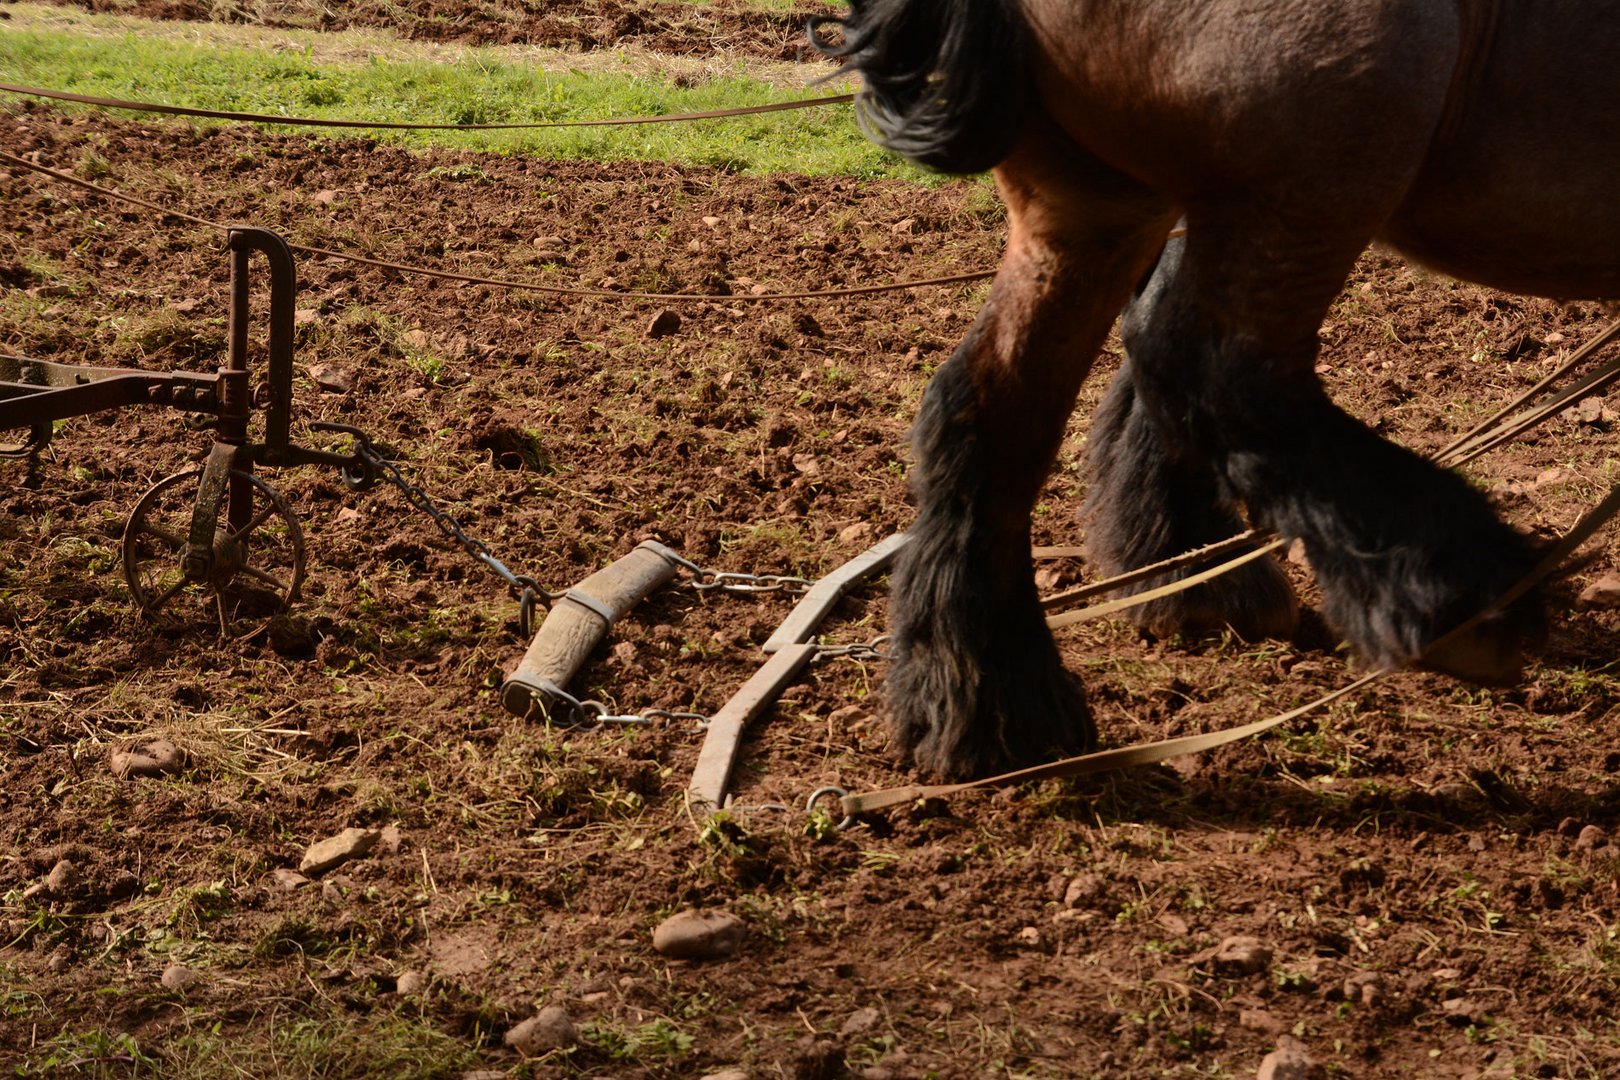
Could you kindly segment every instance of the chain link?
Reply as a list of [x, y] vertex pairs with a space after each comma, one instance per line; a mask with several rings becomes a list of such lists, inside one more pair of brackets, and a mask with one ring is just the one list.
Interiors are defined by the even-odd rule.
[[658, 721], [695, 721], [695, 730], [702, 731], [708, 727], [711, 718], [701, 713], [655, 708], [646, 709], [639, 713], [614, 713], [604, 704], [598, 701], [579, 698], [550, 682], [541, 687], [546, 697], [562, 707], [548, 711], [548, 717], [554, 725], [567, 728], [588, 729], [610, 724], [635, 725], [651, 725]]
[[693, 576], [687, 586], [699, 592], [719, 590], [724, 592], [757, 594], [779, 592], [788, 595], [804, 595], [815, 583], [811, 580], [793, 576], [719, 571], [704, 567], [671, 552], [668, 556]]
[[527, 638], [535, 633], [534, 613], [539, 600], [549, 604], [565, 594], [544, 589], [532, 576], [515, 574], [499, 559], [485, 542], [469, 534], [455, 517], [435, 506], [425, 491], [408, 480], [399, 469], [377, 452], [363, 433], [352, 432], [355, 442], [354, 453], [368, 471], [383, 479], [399, 490], [409, 504], [430, 518], [444, 534], [451, 537], [471, 556], [505, 580], [520, 604], [520, 624], [523, 635]]
[[813, 664], [835, 659], [850, 659], [860, 661], [887, 661], [893, 659], [893, 654], [885, 648], [889, 640], [889, 635], [885, 634], [877, 637], [868, 642], [842, 645], [819, 646], [812, 658]]

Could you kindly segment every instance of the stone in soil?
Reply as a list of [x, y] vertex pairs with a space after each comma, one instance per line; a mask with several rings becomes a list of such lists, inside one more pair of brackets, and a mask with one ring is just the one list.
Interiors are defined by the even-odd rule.
[[1249, 975], [1261, 973], [1269, 967], [1272, 957], [1272, 950], [1256, 938], [1249, 936], [1235, 936], [1223, 940], [1216, 950], [1213, 959], [1218, 970], [1227, 975]]
[[542, 1009], [535, 1015], [510, 1028], [503, 1038], [504, 1044], [526, 1055], [535, 1056], [555, 1050], [568, 1048], [578, 1044], [578, 1034], [566, 1010], [560, 1006], [552, 1005]]
[[1577, 597], [1577, 607], [1586, 610], [1606, 610], [1620, 607], [1620, 575], [1608, 574], [1589, 585]]
[[653, 947], [660, 954], [670, 959], [701, 960], [723, 959], [732, 955], [740, 945], [746, 932], [746, 924], [738, 917], [725, 912], [688, 910], [673, 915], [658, 926], [653, 933]]
[[395, 988], [396, 992], [403, 995], [420, 994], [427, 986], [428, 981], [425, 973], [415, 970], [406, 970], [397, 976]]
[[381, 834], [377, 829], [348, 828], [339, 834], [310, 846], [301, 860], [299, 871], [307, 875], [317, 876], [350, 860], [367, 855], [378, 842]]
[[699, 1080], [751, 1080], [750, 1074], [746, 1070], [739, 1068], [728, 1068], [716, 1072], [705, 1074]]
[[1292, 1039], [1281, 1040], [1278, 1048], [1264, 1058], [1257, 1071], [1256, 1080], [1309, 1080], [1312, 1070], [1312, 1061], [1302, 1046]]
[[46, 892], [53, 897], [64, 898], [70, 896], [80, 879], [78, 868], [70, 859], [60, 859], [52, 868], [45, 880]]
[[109, 764], [113, 773], [120, 778], [155, 777], [179, 772], [183, 765], [183, 755], [173, 743], [164, 739], [155, 739], [118, 750], [110, 755]]
[[1350, 974], [1344, 982], [1343, 991], [1345, 999], [1350, 1002], [1375, 1008], [1383, 999], [1384, 995], [1383, 977], [1377, 972], [1364, 971]]
[[869, 1006], [858, 1009], [847, 1018], [841, 1027], [839, 1032], [840, 1036], [847, 1038], [861, 1034], [872, 1029], [881, 1018], [880, 1010]]
[[160, 978], [161, 985], [166, 989], [178, 992], [184, 992], [198, 985], [202, 980], [202, 975], [196, 971], [185, 966], [176, 964], [170, 966], [164, 970]]
[[277, 887], [286, 891], [293, 891], [303, 886], [311, 883], [311, 879], [305, 875], [289, 868], [282, 867], [272, 871], [272, 878]]

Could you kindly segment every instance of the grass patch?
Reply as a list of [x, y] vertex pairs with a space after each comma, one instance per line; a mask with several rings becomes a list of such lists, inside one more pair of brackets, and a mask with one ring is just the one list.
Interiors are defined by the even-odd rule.
[[[716, 110], [833, 93], [850, 88], [839, 84], [795, 93], [743, 74], [721, 74], [697, 85], [652, 73], [583, 72], [514, 61], [493, 50], [464, 50], [449, 62], [386, 59], [379, 53], [364, 61], [321, 59], [311, 49], [192, 44], [133, 31], [111, 37], [37, 28], [0, 33], [0, 66], [8, 80], [85, 94], [241, 112], [382, 122], [485, 123], [556, 122]], [[507, 153], [526, 152], [567, 159], [667, 161], [752, 174], [784, 173], [922, 179], [926, 174], [868, 143], [856, 128], [849, 105], [683, 124], [496, 132], [371, 132], [379, 139], [417, 147], [437, 146]]]

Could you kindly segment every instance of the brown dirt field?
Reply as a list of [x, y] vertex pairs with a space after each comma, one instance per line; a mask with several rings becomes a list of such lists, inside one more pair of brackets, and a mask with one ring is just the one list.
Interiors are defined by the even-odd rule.
[[161, 20], [215, 20], [277, 27], [314, 29], [385, 28], [411, 39], [477, 44], [525, 44], [589, 50], [632, 45], [671, 55], [708, 55], [722, 53], [776, 60], [799, 61], [818, 57], [806, 42], [805, 27], [809, 15], [835, 13], [835, 5], [806, 2], [789, 11], [761, 11], [737, 0], [699, 4], [654, 0], [435, 0], [359, 0], [338, 6], [306, 0], [278, 3], [188, 0], [63, 0], [71, 6]]
[[[801, 809], [815, 786], [884, 787], [912, 779], [885, 753], [880, 663], [837, 660], [815, 667], [749, 732], [730, 816], [695, 824], [681, 798], [701, 737], [684, 723], [567, 731], [505, 715], [493, 688], [525, 648], [506, 590], [385, 487], [355, 495], [320, 468], [264, 471], [302, 519], [311, 567], [291, 617], [143, 622], [117, 565], [123, 520], [150, 483], [203, 460], [211, 437], [177, 411], [131, 408], [68, 420], [38, 461], [0, 461], [0, 829], [0, 1059], [23, 1075], [300, 1075], [697, 1077], [735, 1067], [751, 1077], [1249, 1077], [1281, 1040], [1297, 1040], [1323, 1077], [1606, 1077], [1620, 1072], [1620, 869], [1614, 613], [1564, 607], [1522, 686], [1500, 692], [1404, 673], [1264, 739], [1136, 772], [925, 803], [833, 833]], [[511, 294], [307, 258], [299, 266], [295, 443], [341, 448], [312, 421], [358, 424], [511, 566], [560, 589], [652, 536], [710, 567], [816, 577], [907, 523], [904, 434], [924, 383], [968, 325], [983, 288], [937, 288], [818, 303], [748, 305], [738, 295], [934, 276], [994, 265], [1001, 219], [980, 186], [740, 177], [702, 170], [405, 151], [373, 144], [112, 120], [24, 105], [1, 113], [6, 150], [213, 218], [270, 226], [297, 241], [396, 260], [566, 284], [713, 294], [655, 337], [656, 304]], [[113, 204], [24, 170], [0, 168], [0, 349], [66, 362], [211, 372], [223, 358], [227, 266], [218, 233]], [[1503, 297], [1369, 253], [1323, 329], [1322, 376], [1340, 402], [1393, 438], [1432, 451], [1602, 326], [1599, 308]], [[1117, 745], [1232, 725], [1275, 713], [1347, 681], [1349, 664], [1318, 620], [1289, 642], [1146, 642], [1118, 622], [1061, 632], [1066, 661], [1086, 679], [1106, 743]], [[758, 648], [790, 603], [667, 588], [619, 623], [574, 686], [616, 708], [716, 710], [762, 661]], [[1498, 452], [1469, 471], [1525, 529], [1564, 530], [1614, 479], [1612, 418], [1590, 408]], [[736, 956], [712, 962], [665, 961], [650, 947], [653, 927], [688, 906], [729, 910], [749, 927]], [[1085, 422], [1113, 357], [1091, 381], [1037, 519], [1037, 543], [1075, 543]], [[314, 842], [348, 828], [394, 825], [401, 841], [293, 889], [277, 878]], [[565, 1007], [579, 1031], [573, 1046], [524, 1059], [501, 1036], [543, 1004]], [[109, 753], [160, 735], [186, 752], [184, 771], [164, 779], [116, 779]], [[885, 623], [881, 581], [841, 605], [826, 640], [868, 641]], [[1617, 569], [1607, 533], [1566, 591]], [[1265, 947], [1246, 969], [1219, 951], [1244, 936]], [[1082, 565], [1043, 566], [1048, 589], [1084, 578]], [[158, 982], [178, 962], [202, 975], [183, 992]], [[78, 870], [37, 890], [63, 858]]]

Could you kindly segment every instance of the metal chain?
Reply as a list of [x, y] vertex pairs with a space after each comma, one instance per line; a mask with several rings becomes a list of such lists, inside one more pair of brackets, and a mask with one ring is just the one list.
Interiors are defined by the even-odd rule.
[[558, 726], [570, 728], [592, 728], [610, 724], [637, 725], [650, 725], [658, 721], [694, 721], [696, 730], [702, 731], [708, 727], [711, 718], [701, 713], [655, 708], [646, 709], [638, 713], [614, 713], [604, 704], [595, 700], [578, 698], [555, 684], [547, 683], [544, 692], [565, 708], [555, 712], [568, 712], [566, 716], [551, 714], [547, 717]]
[[820, 645], [812, 658], [812, 664], [834, 659], [850, 659], [860, 661], [885, 661], [893, 659], [893, 654], [885, 648], [889, 640], [889, 635], [885, 634], [877, 637], [868, 642], [832, 646]]
[[534, 612], [538, 600], [549, 604], [563, 596], [563, 592], [547, 590], [532, 577], [514, 573], [497, 557], [485, 542], [468, 534], [456, 518], [433, 504], [426, 492], [407, 479], [397, 467], [376, 452], [367, 436], [351, 430], [355, 443], [354, 453], [368, 471], [385, 480], [398, 489], [412, 506], [432, 519], [442, 532], [454, 539], [468, 554], [505, 580], [520, 603], [520, 624], [523, 635], [527, 638], [535, 633]]
[[723, 592], [757, 594], [780, 592], [786, 595], [803, 595], [815, 584], [812, 580], [793, 576], [719, 571], [702, 567], [691, 561], [671, 553], [671, 557], [684, 569], [693, 575], [687, 586], [699, 592], [719, 590]]
[[[443, 533], [455, 540], [465, 552], [504, 579], [520, 603], [520, 627], [525, 637], [534, 635], [534, 613], [539, 602], [550, 604], [566, 595], [566, 591], [549, 591], [531, 576], [516, 574], [501, 561], [484, 541], [470, 535], [454, 516], [437, 507], [425, 491], [408, 480], [398, 468], [375, 450], [368, 435], [348, 425], [324, 424], [319, 427], [349, 435], [354, 441], [354, 457], [360, 461], [366, 476], [345, 478], [354, 485], [379, 477], [398, 489], [409, 504], [433, 520]], [[791, 596], [803, 595], [815, 584], [812, 580], [794, 576], [720, 571], [702, 567], [666, 549], [666, 555], [692, 575], [687, 585], [699, 592], [716, 591], [744, 594], [780, 593]], [[595, 706], [595, 723], [622, 722], [643, 722], [644, 718], [693, 719], [708, 723], [700, 714], [650, 710], [640, 715], [614, 716], [597, 702], [580, 703]], [[884, 658], [872, 645], [834, 647], [830, 655]]]

